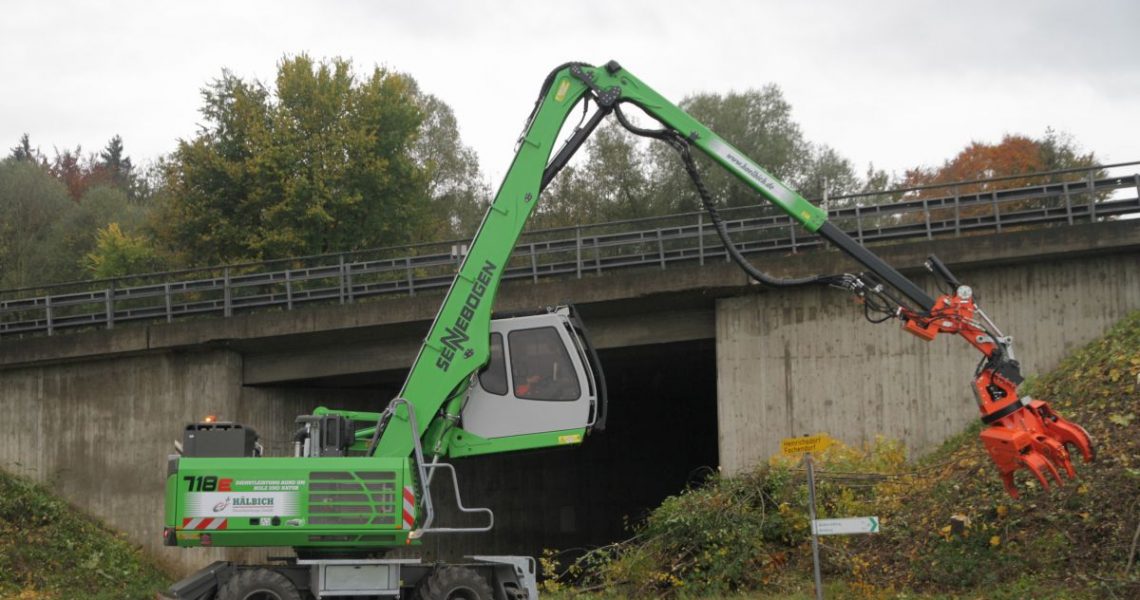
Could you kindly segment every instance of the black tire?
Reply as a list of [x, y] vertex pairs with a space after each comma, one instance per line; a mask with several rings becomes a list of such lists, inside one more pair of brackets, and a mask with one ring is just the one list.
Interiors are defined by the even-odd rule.
[[438, 569], [428, 576], [417, 586], [414, 596], [414, 600], [493, 600], [493, 592], [488, 582], [475, 571], [464, 567], [446, 566]]
[[289, 579], [282, 574], [263, 568], [242, 569], [219, 589], [216, 600], [301, 600], [301, 595]]

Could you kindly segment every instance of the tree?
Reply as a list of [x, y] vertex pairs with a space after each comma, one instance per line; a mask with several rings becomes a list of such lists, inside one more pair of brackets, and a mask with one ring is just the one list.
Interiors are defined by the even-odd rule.
[[[925, 186], [986, 179], [1011, 177], [1002, 181], [968, 184], [954, 188], [960, 193], [975, 193], [1029, 186], [1048, 182], [1030, 175], [1048, 171], [1092, 167], [1097, 164], [1094, 152], [1084, 153], [1068, 134], [1060, 134], [1049, 128], [1042, 138], [1036, 139], [1022, 134], [1006, 135], [996, 144], [974, 141], [938, 168], [917, 167], [905, 172], [904, 187]], [[926, 197], [948, 194], [945, 189], [925, 190], [911, 196]], [[1083, 173], [1050, 177], [1048, 181], [1078, 180], [1084, 177]]]
[[74, 151], [65, 148], [61, 153], [57, 148], [54, 157], [48, 166], [50, 173], [65, 185], [72, 199], [78, 201], [87, 189], [87, 172], [82, 162], [82, 148], [78, 145]]
[[280, 61], [274, 88], [244, 80], [227, 71], [203, 91], [205, 125], [193, 139], [181, 141], [169, 163], [166, 180], [170, 190], [159, 238], [190, 263], [203, 264], [343, 251], [410, 242], [431, 231], [429, 173], [412, 152], [425, 116], [412, 78], [376, 67], [367, 78], [356, 78], [349, 60], [316, 61], [302, 55]]
[[124, 154], [124, 147], [120, 135], [115, 135], [100, 153], [95, 167], [105, 173], [111, 184], [121, 189], [128, 191], [132, 189], [133, 181], [133, 166], [130, 158]]
[[30, 286], [48, 281], [56, 265], [66, 261], [67, 257], [61, 256], [56, 247], [52, 246], [54, 225], [60, 218], [76, 208], [65, 187], [41, 166], [29, 160], [11, 158], [0, 162], [0, 286], [6, 288]]
[[76, 280], [87, 275], [85, 256], [96, 248], [96, 233], [114, 221], [122, 234], [139, 241], [147, 220], [146, 207], [130, 201], [131, 160], [124, 155], [121, 137], [115, 136], [99, 156], [84, 156], [81, 149], [58, 151], [49, 163], [31, 146], [29, 136], [24, 134], [10, 156], [0, 163], [0, 287], [20, 287]]
[[[664, 144], [642, 141], [611, 120], [597, 130], [583, 150], [585, 157], [566, 168], [545, 192], [535, 220], [535, 226], [549, 227], [653, 216], [701, 209], [699, 195], [674, 150]], [[705, 93], [684, 99], [681, 107], [808, 198], [819, 199], [825, 188], [831, 196], [856, 192], [862, 184], [849, 161], [832, 148], [807, 142], [791, 117], [791, 108], [778, 88], [770, 85], [762, 89], [724, 95]], [[702, 166], [702, 177], [714, 200], [725, 206], [746, 206], [764, 203], [761, 196], [722, 168], [711, 163], [702, 152], [693, 152]]]
[[[726, 140], [778, 178], [795, 187], [808, 181], [813, 160], [812, 147], [804, 138], [798, 124], [791, 118], [791, 105], [785, 100], [779, 87], [770, 84], [762, 88], [724, 94], [703, 93], [688, 97], [680, 103], [680, 107]], [[653, 145], [653, 159], [656, 183], [659, 191], [670, 196], [672, 210], [677, 212], [699, 209], [700, 200], [673, 150], [659, 145]], [[740, 183], [729, 173], [718, 167], [703, 169], [705, 182], [713, 197], [724, 206], [745, 206], [762, 202], [758, 194]], [[698, 160], [708, 168], [712, 165], [699, 153]]]
[[[583, 150], [587, 158], [564, 170], [545, 193], [535, 223], [540, 226], [556, 226], [669, 214], [702, 209], [696, 189], [673, 149], [663, 144], [643, 142], [611, 121], [596, 132]], [[724, 95], [709, 93], [698, 94], [682, 100], [680, 107], [810, 199], [818, 199], [826, 188], [829, 196], [856, 192], [861, 184], [849, 161], [827, 145], [814, 145], [804, 139], [798, 125], [791, 118], [791, 108], [776, 85], [769, 85], [762, 89]], [[702, 152], [693, 151], [702, 167], [702, 177], [715, 202], [730, 207], [763, 204], [761, 196], [722, 168], [713, 164]]]
[[56, 268], [61, 272], [60, 278], [77, 279], [88, 276], [86, 256], [96, 248], [98, 233], [114, 222], [126, 235], [141, 236], [147, 221], [147, 208], [131, 201], [126, 190], [110, 185], [102, 185], [92, 189], [85, 194], [75, 209], [56, 222], [53, 242], [63, 245], [60, 254], [68, 257], [67, 263]]
[[96, 232], [113, 222], [120, 224], [125, 235], [141, 236], [146, 223], [146, 207], [130, 202], [125, 191], [112, 186], [100, 186], [89, 189], [77, 203], [72, 199], [66, 186], [41, 165], [27, 160], [10, 158], [0, 162], [0, 287], [21, 287], [76, 280], [86, 276], [85, 256], [96, 248]]
[[[1090, 168], [1096, 166], [1099, 162], [1094, 152], [1084, 152], [1071, 134], [1056, 131], [1050, 127], [1045, 130], [1044, 136], [1037, 141], [1043, 168], [1047, 171]], [[1051, 179], [1051, 181], [1060, 181], [1065, 178], [1059, 176]]]
[[895, 187], [893, 177], [884, 170], [880, 169], [875, 169], [874, 164], [870, 163], [858, 191], [864, 193], [879, 192], [883, 192]]
[[851, 162], [829, 146], [823, 145], [813, 147], [811, 158], [799, 179], [800, 183], [798, 191], [804, 197], [813, 200], [820, 200], [824, 195], [825, 189], [829, 198], [840, 195], [853, 193], [859, 190], [861, 183], [855, 173]]
[[112, 186], [131, 194], [134, 181], [131, 159], [124, 154], [121, 136], [115, 135], [98, 155], [91, 154], [84, 157], [82, 148], [78, 146], [73, 150], [64, 149], [61, 153], [57, 148], [54, 159], [48, 164], [49, 171], [66, 185], [72, 198], [78, 203], [88, 191], [99, 186]]
[[534, 227], [558, 227], [650, 216], [668, 211], [668, 207], [663, 211], [649, 179], [649, 152], [629, 133], [614, 121], [610, 121], [596, 130], [583, 149], [585, 159], [563, 170], [543, 194], [535, 216]]
[[418, 136], [411, 146], [411, 155], [425, 169], [431, 206], [430, 211], [438, 228], [430, 234], [436, 239], [448, 237], [467, 237], [475, 232], [490, 200], [490, 190], [481, 177], [476, 153], [460, 141], [457, 121], [451, 107], [434, 96], [420, 92], [417, 96], [417, 102], [424, 117]]
[[24, 133], [21, 137], [17, 146], [11, 147], [9, 158], [19, 161], [27, 161], [39, 163], [44, 163], [44, 158], [38, 149], [31, 146], [30, 141], [30, 137], [28, 133]]
[[84, 255], [85, 267], [90, 276], [97, 278], [111, 278], [147, 272], [152, 272], [161, 268], [161, 264], [149, 240], [142, 236], [135, 236], [124, 233], [117, 222], [112, 222], [97, 231], [94, 249]]

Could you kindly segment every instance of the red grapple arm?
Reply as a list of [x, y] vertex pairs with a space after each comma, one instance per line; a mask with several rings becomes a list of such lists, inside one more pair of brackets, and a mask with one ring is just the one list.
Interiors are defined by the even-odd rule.
[[1014, 472], [1020, 468], [1028, 469], [1047, 490], [1050, 486], [1048, 475], [1062, 486], [1061, 470], [1070, 478], [1076, 477], [1069, 452], [1074, 447], [1088, 463], [1096, 457], [1089, 434], [1084, 429], [1060, 416], [1044, 401], [1018, 397], [1017, 386], [1022, 380], [1018, 364], [1009, 354], [1008, 340], [996, 339], [974, 319], [979, 312], [969, 287], [961, 286], [957, 294], [941, 296], [928, 314], [921, 315], [902, 308], [901, 313], [906, 331], [930, 341], [940, 333], [957, 333], [986, 356], [972, 384], [986, 428], [981, 433], [982, 442], [997, 466], [1007, 492], [1015, 499], [1020, 496], [1014, 484]]

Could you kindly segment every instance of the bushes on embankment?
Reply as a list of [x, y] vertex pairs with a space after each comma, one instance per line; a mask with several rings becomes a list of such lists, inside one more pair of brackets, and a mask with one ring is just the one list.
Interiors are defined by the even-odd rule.
[[[1020, 501], [1008, 497], [978, 438], [979, 426], [971, 427], [930, 456], [907, 465], [900, 445], [882, 440], [864, 449], [833, 447], [819, 459], [818, 509], [821, 517], [880, 515], [883, 531], [877, 535], [825, 537], [822, 554], [825, 579], [842, 582], [844, 594], [872, 599], [948, 593], [953, 597], [1016, 598], [1140, 598], [1140, 557], [1135, 556], [1140, 529], [1140, 311], [1125, 318], [1100, 339], [1069, 355], [1055, 371], [1025, 383], [1022, 393], [1049, 401], [1058, 412], [1089, 430], [1098, 451], [1097, 461], [1087, 466], [1074, 454], [1079, 479], [1045, 491], [1025, 473], [1019, 473]], [[782, 595], [803, 590], [812, 570], [803, 471], [787, 461], [775, 460], [770, 465], [740, 477], [713, 476], [702, 485], [666, 500], [635, 528], [631, 540], [596, 550], [563, 568], [552, 553], [544, 562], [549, 572], [559, 573], [546, 587], [618, 597], [706, 597], [739, 593]]]

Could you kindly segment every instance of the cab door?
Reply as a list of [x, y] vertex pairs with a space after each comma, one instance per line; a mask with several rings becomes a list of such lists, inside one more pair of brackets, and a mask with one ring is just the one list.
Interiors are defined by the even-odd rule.
[[586, 428], [592, 426], [596, 416], [597, 386], [593, 373], [586, 361], [586, 353], [569, 324], [568, 312], [564, 309], [553, 313], [493, 320], [491, 326], [491, 357], [486, 367], [478, 375], [462, 412], [462, 429], [486, 439]]

